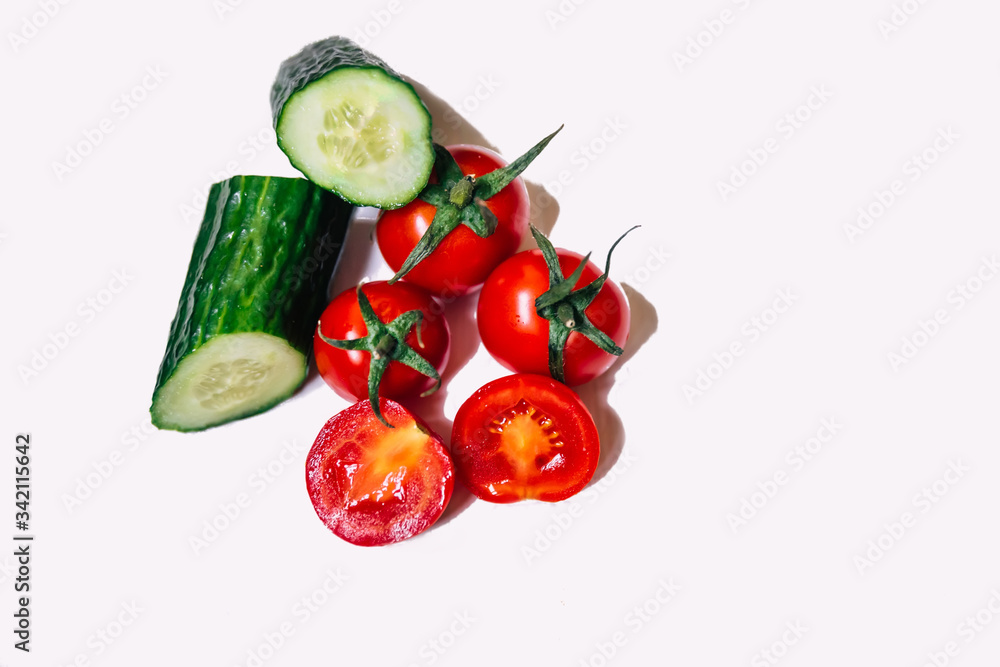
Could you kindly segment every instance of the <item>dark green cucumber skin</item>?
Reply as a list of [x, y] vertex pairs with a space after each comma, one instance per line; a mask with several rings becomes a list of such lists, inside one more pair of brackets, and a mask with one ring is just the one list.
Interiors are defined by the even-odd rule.
[[[350, 39], [340, 36], [334, 36], [306, 46], [297, 54], [284, 61], [280, 66], [270, 93], [273, 127], [277, 133], [281, 116], [287, 102], [293, 94], [337, 69], [346, 67], [357, 68], [375, 68], [381, 70], [410, 89], [427, 114], [429, 128], [431, 124], [430, 113], [412, 85], [380, 58], [362, 48]], [[387, 209], [401, 207], [409, 202], [398, 202], [382, 207]], [[284, 153], [281, 137], [279, 134], [277, 143]], [[292, 159], [293, 166], [299, 168]], [[428, 142], [432, 142], [429, 135]]]
[[270, 98], [274, 127], [277, 131], [279, 117], [284, 107], [291, 95], [334, 70], [344, 67], [365, 68], [377, 68], [408, 86], [412, 87], [402, 76], [377, 56], [363, 49], [350, 39], [338, 35], [307, 45], [299, 53], [284, 61], [281, 65], [271, 90]]
[[[304, 179], [255, 176], [236, 176], [211, 186], [204, 216], [196, 241], [153, 394], [153, 403], [181, 361], [217, 335], [261, 331], [285, 340], [294, 348], [310, 358], [315, 325], [326, 302], [327, 285], [338, 260], [353, 207], [329, 192]], [[274, 405], [262, 406], [254, 415]]]

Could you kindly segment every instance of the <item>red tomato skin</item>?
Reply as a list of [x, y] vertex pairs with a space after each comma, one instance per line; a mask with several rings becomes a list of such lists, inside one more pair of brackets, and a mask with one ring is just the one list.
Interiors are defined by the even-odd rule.
[[[515, 374], [492, 381], [483, 386], [461, 405], [455, 417], [452, 436], [452, 457], [458, 478], [477, 497], [493, 503], [510, 503], [530, 498], [547, 502], [559, 502], [576, 494], [588, 484], [596, 471], [600, 455], [599, 435], [594, 420], [578, 395], [571, 389], [547, 376], [527, 374]], [[519, 475], [515, 466], [502, 451], [502, 433], [496, 433], [497, 421], [521, 405], [521, 400], [552, 421], [552, 430], [561, 444], [557, 451], [563, 456], [561, 464], [542, 473], [530, 455], [521, 464], [535, 464], [533, 472]]]
[[[495, 267], [516, 252], [527, 229], [530, 213], [528, 193], [523, 180], [519, 177], [484, 203], [498, 218], [497, 228], [491, 236], [483, 239], [462, 224], [445, 237], [437, 248], [402, 279], [420, 285], [436, 295], [454, 299], [473, 290], [483, 283]], [[399, 270], [433, 219], [437, 208], [418, 198], [401, 208], [383, 212], [376, 226], [376, 237], [382, 256], [395, 273]], [[468, 145], [457, 145], [447, 147], [465, 175], [479, 176], [506, 165], [502, 157], [487, 148]]]
[[[487, 350], [501, 365], [514, 372], [550, 375], [548, 360], [549, 321], [537, 315], [534, 304], [535, 299], [549, 289], [549, 273], [540, 249], [520, 252], [504, 262], [489, 276], [480, 293], [477, 310], [477, 323], [482, 341]], [[585, 313], [592, 323], [611, 337], [619, 347], [624, 347], [629, 336], [630, 310], [626, 296], [617, 284], [608, 279]], [[571, 332], [564, 353], [565, 384], [572, 386], [583, 384], [603, 374], [619, 357], [605, 352], [580, 333]], [[557, 253], [564, 276], [569, 276], [584, 258], [581, 254], [559, 248]], [[588, 263], [574, 289], [587, 285], [604, 273], [592, 261]]]
[[454, 467], [442, 440], [418, 417], [396, 402], [381, 398], [380, 410], [390, 423], [400, 428], [415, 424], [427, 437], [426, 450], [421, 457], [419, 465], [407, 470], [407, 475], [402, 485], [403, 502], [374, 503], [350, 505], [348, 488], [344, 487], [336, 469], [357, 463], [366, 450], [391, 431], [379, 421], [367, 401], [360, 401], [332, 417], [321, 429], [306, 459], [306, 481], [307, 491], [318, 517], [334, 534], [348, 542], [360, 546], [383, 546], [415, 536], [433, 525], [440, 517], [451, 498], [454, 484]]
[[[450, 330], [441, 305], [425, 290], [418, 286], [401, 282], [391, 285], [384, 281], [375, 281], [363, 284], [362, 288], [379, 318], [385, 322], [389, 322], [410, 309], [424, 312], [419, 345], [415, 329], [404, 340], [441, 373], [446, 366], [450, 353]], [[324, 381], [342, 397], [352, 401], [368, 398], [368, 378], [371, 356], [367, 351], [349, 351], [336, 348], [323, 341], [314, 334], [314, 354], [317, 368]], [[355, 288], [349, 288], [333, 299], [320, 317], [320, 328], [327, 338], [342, 340], [361, 338], [368, 333], [362, 317]], [[379, 395], [394, 399], [416, 396], [434, 386], [435, 381], [398, 362], [391, 362], [386, 370], [379, 388]]]

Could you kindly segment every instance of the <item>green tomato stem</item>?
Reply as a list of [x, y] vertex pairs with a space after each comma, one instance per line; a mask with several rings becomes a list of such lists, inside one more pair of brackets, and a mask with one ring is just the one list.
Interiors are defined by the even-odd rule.
[[427, 185], [417, 198], [436, 207], [435, 215], [430, 225], [394, 276], [389, 280], [390, 284], [398, 281], [435, 250], [444, 238], [462, 223], [483, 239], [493, 234], [498, 223], [495, 216], [483, 204], [518, 177], [562, 128], [556, 130], [508, 165], [476, 177], [464, 175], [454, 159], [446, 149], [438, 144], [434, 145], [436, 155], [435, 168], [440, 183]]
[[549, 370], [553, 378], [565, 383], [564, 353], [570, 332], [576, 331], [590, 340], [603, 351], [619, 357], [624, 351], [607, 334], [591, 323], [585, 312], [606, 282], [610, 268], [611, 255], [620, 241], [638, 226], [630, 228], [614, 243], [608, 253], [604, 273], [586, 286], [573, 290], [589, 260], [589, 252], [568, 278], [563, 274], [556, 250], [548, 239], [535, 227], [531, 225], [531, 231], [549, 270], [549, 289], [535, 300], [536, 314], [549, 321]]
[[357, 291], [359, 306], [368, 334], [362, 338], [342, 340], [331, 339], [324, 335], [319, 324], [317, 326], [318, 335], [322, 341], [338, 349], [368, 351], [372, 357], [369, 366], [369, 400], [378, 419], [389, 428], [395, 428], [382, 415], [378, 401], [379, 387], [390, 362], [395, 361], [407, 366], [436, 381], [436, 385], [422, 395], [427, 395], [440, 387], [441, 379], [435, 367], [404, 341], [410, 330], [416, 328], [419, 343], [423, 313], [419, 310], [407, 311], [388, 323], [379, 319], [359, 284]]

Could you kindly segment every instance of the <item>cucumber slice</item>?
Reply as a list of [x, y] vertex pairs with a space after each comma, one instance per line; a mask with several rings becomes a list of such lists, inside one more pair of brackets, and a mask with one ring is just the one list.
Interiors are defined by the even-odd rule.
[[183, 431], [199, 430], [262, 412], [290, 396], [305, 378], [316, 322], [326, 302], [326, 288], [338, 258], [352, 207], [328, 192], [304, 179], [251, 176], [237, 176], [212, 186], [155, 387], [151, 409], [152, 422], [159, 428]]
[[181, 361], [158, 395], [153, 414], [158, 427], [179, 430], [197, 430], [266, 410], [291, 394], [305, 378], [307, 370], [307, 356], [277, 336], [259, 333], [233, 333], [213, 338]]
[[430, 114], [412, 86], [382, 60], [343, 37], [333, 37], [310, 45], [281, 65], [271, 92], [272, 113], [279, 146], [293, 165], [311, 180], [356, 205], [398, 208], [413, 200], [428, 182], [434, 162]]

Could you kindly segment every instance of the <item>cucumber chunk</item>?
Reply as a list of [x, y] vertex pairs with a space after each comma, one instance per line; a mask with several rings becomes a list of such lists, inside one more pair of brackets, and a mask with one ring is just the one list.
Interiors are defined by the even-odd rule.
[[238, 176], [212, 185], [154, 391], [151, 409], [152, 422], [159, 428], [186, 431], [199, 430], [262, 412], [290, 396], [305, 378], [315, 325], [326, 302], [326, 289], [340, 252], [352, 207], [330, 193], [304, 179], [251, 176]]
[[293, 165], [312, 181], [356, 205], [397, 208], [414, 199], [428, 182], [434, 161], [430, 114], [411, 85], [383, 61], [344, 37], [333, 37], [310, 45], [282, 64], [271, 92], [272, 113], [279, 146]]

